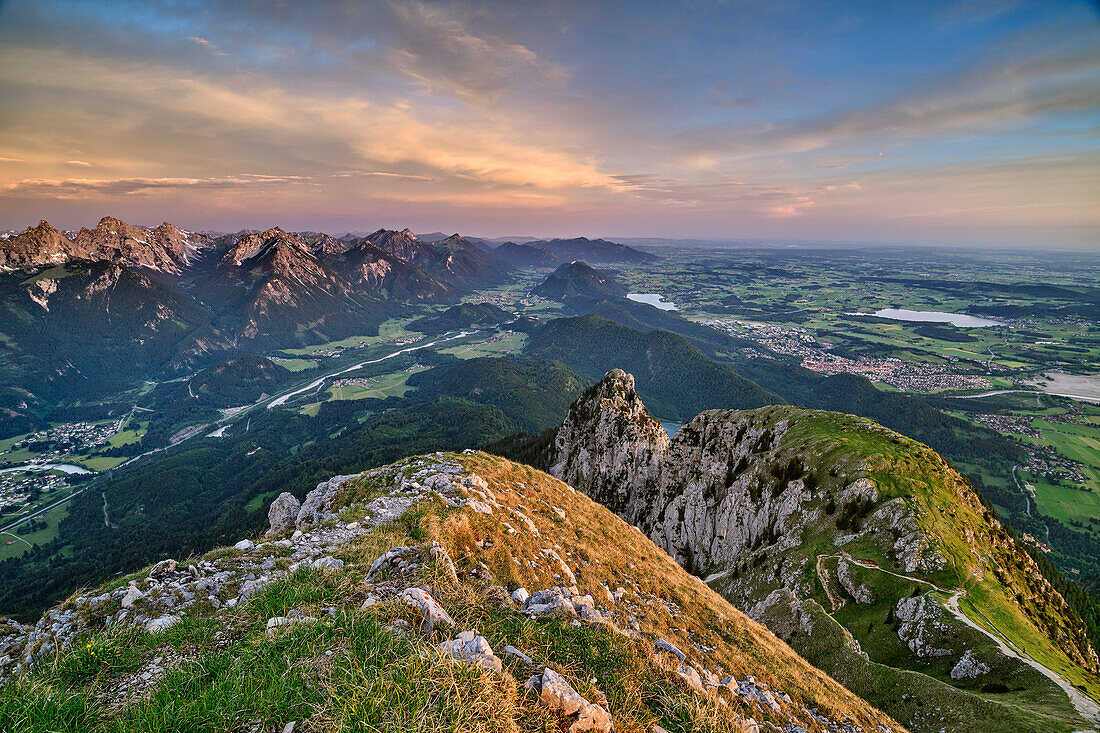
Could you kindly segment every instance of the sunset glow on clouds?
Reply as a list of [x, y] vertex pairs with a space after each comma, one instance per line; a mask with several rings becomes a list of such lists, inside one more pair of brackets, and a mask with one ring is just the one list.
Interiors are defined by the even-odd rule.
[[391, 226], [495, 236], [505, 234], [807, 239], [1100, 245], [1100, 20], [1090, 4], [999, 0], [934, 3], [686, 2], [674, 3], [435, 3], [393, 1], [372, 3], [156, 2], [6, 2], [0, 10], [0, 228], [21, 228], [45, 217], [61, 227], [86, 226], [107, 213], [141, 224], [167, 220], [196, 229], [283, 226], [337, 232]]

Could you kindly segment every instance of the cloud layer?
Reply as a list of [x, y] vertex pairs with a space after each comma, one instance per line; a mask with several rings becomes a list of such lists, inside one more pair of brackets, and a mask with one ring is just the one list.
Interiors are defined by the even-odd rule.
[[610, 7], [598, 17], [587, 5], [565, 3], [279, 2], [103, 3], [23, 0], [0, 5], [0, 225], [17, 229], [43, 217], [71, 227], [109, 213], [140, 222], [170, 218], [197, 229], [281, 225], [313, 229], [364, 229], [383, 224], [493, 235], [512, 233], [956, 241], [1100, 245], [1100, 231], [1100, 24], [1087, 3], [945, 3], [928, 14], [926, 5], [729, 3]]

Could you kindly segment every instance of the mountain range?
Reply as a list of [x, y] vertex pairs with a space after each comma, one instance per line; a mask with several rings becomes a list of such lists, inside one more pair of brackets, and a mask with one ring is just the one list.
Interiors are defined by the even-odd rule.
[[434, 243], [422, 242], [409, 231], [378, 230], [367, 237], [336, 238], [322, 233], [297, 234], [277, 228], [213, 236], [183, 230], [168, 223], [151, 228], [130, 225], [107, 216], [91, 229], [83, 228], [69, 236], [44, 221], [0, 242], [0, 311], [6, 324], [0, 355], [4, 356], [2, 408], [4, 425], [26, 427], [36, 400], [64, 395], [86, 398], [106, 394], [138, 376], [172, 376], [182, 369], [209, 364], [244, 346], [256, 350], [302, 346], [376, 331], [378, 324], [410, 304], [457, 302], [465, 293], [503, 281], [512, 266], [456, 234]]

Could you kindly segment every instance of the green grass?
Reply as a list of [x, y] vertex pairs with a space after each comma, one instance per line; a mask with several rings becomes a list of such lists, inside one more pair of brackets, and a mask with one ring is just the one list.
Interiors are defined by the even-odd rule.
[[327, 391], [330, 396], [329, 400], [354, 400], [370, 398], [403, 397], [411, 388], [406, 383], [411, 373], [406, 371], [382, 375], [375, 378], [375, 382], [369, 385], [349, 384], [329, 387]]
[[[303, 569], [268, 586], [236, 612], [218, 619], [189, 616], [160, 635], [114, 625], [79, 641], [35, 671], [0, 689], [0, 729], [32, 733], [61, 731], [108, 732], [279, 730], [288, 720], [305, 721], [321, 729], [373, 732], [438, 731], [559, 731], [558, 718], [518, 684], [539, 668], [505, 655], [506, 675], [501, 676], [443, 658], [435, 638], [418, 632], [402, 633], [387, 627], [392, 618], [417, 619], [407, 605], [391, 602], [360, 612], [350, 572], [326, 573]], [[657, 721], [672, 733], [729, 730], [714, 702], [684, 692], [667, 670], [652, 664], [642, 642], [625, 639], [600, 626], [575, 626], [563, 620], [534, 621], [484, 602], [485, 586], [442, 595], [462, 628], [476, 628], [498, 650], [509, 644], [520, 646], [537, 660], [550, 660], [589, 700], [606, 693], [620, 730], [649, 731]], [[140, 673], [154, 656], [174, 659], [167, 672], [147, 695], [122, 705], [116, 688], [120, 679]], [[298, 609], [318, 620], [266, 633], [266, 618]], [[229, 629], [229, 644], [213, 645], [214, 631]], [[336, 614], [324, 613], [327, 606], [337, 606]]]
[[[59, 521], [68, 515], [68, 504], [63, 504], [34, 519], [38, 522], [46, 522], [47, 527], [27, 534], [22, 534], [12, 531], [16, 536], [20, 537], [22, 541], [16, 539], [9, 534], [0, 535], [0, 561], [15, 557], [21, 557], [28, 548], [28, 544], [44, 544], [53, 540], [57, 535]], [[2, 517], [0, 521], [5, 525], [11, 520], [7, 517]], [[11, 545], [5, 544], [9, 541], [13, 541]]]
[[[845, 641], [846, 630], [815, 603], [811, 603], [806, 611], [814, 618], [813, 632], [809, 634], [793, 628], [788, 634], [788, 641], [793, 647], [855, 693], [876, 704], [904, 725], [936, 730], [980, 730], [986, 733], [1067, 733], [1078, 729], [1071, 709], [1051, 710], [1045, 714], [1016, 706], [1019, 700], [992, 695], [981, 695], [957, 689], [921, 672], [901, 669], [865, 659], [854, 652]], [[905, 695], [899, 694], [899, 689], [908, 690]]]
[[143, 423], [138, 423], [136, 428], [128, 428], [112, 435], [108, 440], [108, 444], [111, 448], [138, 442], [147, 430], [148, 422]]
[[274, 362], [292, 372], [299, 372], [316, 368], [319, 363], [307, 359], [295, 358], [268, 357]]
[[1040, 513], [1063, 522], [1075, 520], [1086, 522], [1095, 517], [1100, 517], [1100, 492], [1054, 485], [1041, 476], [1018, 471], [1021, 481], [1032, 484], [1036, 489], [1036, 504]]
[[96, 472], [112, 469], [129, 459], [125, 457], [113, 457], [93, 455], [70, 456], [73, 462]]
[[[404, 326], [416, 319], [413, 317], [391, 318], [379, 325], [378, 336], [353, 336], [343, 339], [305, 347], [298, 349], [285, 349], [281, 353], [287, 354], [299, 357], [308, 357], [318, 352], [330, 350], [336, 348], [354, 348], [362, 346], [386, 343], [405, 336], [424, 336], [422, 334], [405, 331]], [[284, 362], [283, 367], [289, 368]]]
[[249, 500], [244, 507], [246, 512], [251, 514], [259, 510], [266, 501], [273, 498], [278, 495], [281, 491], [271, 491], [256, 496]]
[[442, 349], [441, 353], [452, 354], [463, 359], [470, 359], [489, 356], [500, 356], [506, 354], [516, 354], [522, 350], [526, 342], [526, 334], [520, 333], [511, 333], [500, 340], [495, 342], [480, 341]]

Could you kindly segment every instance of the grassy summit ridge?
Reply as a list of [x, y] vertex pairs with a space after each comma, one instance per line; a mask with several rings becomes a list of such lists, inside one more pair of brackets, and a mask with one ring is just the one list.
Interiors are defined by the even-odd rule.
[[[298, 731], [536, 731], [581, 729], [573, 711], [549, 708], [546, 682], [540, 694], [524, 687], [524, 680], [545, 668], [556, 671], [586, 701], [611, 713], [616, 731], [745, 731], [794, 724], [806, 730], [900, 731], [904, 729], [798, 657], [785, 644], [684, 571], [640, 533], [583, 495], [535, 469], [481, 453], [425, 455], [322, 485], [298, 511], [296, 535], [223, 548], [170, 569], [153, 568], [73, 598], [47, 616], [46, 626], [66, 617], [79, 632], [53, 651], [42, 634], [36, 666], [6, 679], [0, 689], [0, 729], [27, 731], [274, 730], [296, 720]], [[469, 628], [495, 649], [502, 672], [450, 659], [439, 644]], [[519, 587], [556, 592], [574, 600], [546, 614], [527, 602], [523, 613], [508, 591]], [[415, 588], [429, 592], [455, 622], [428, 628], [421, 611], [401, 599]], [[685, 663], [654, 646], [662, 638], [686, 653]], [[393, 560], [370, 573], [372, 565], [394, 547]], [[135, 621], [156, 616], [154, 632]], [[531, 660], [505, 652], [512, 645]], [[175, 623], [162, 624], [168, 609]]]

